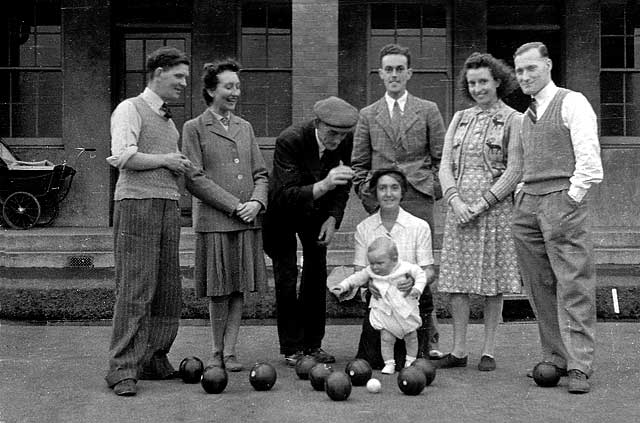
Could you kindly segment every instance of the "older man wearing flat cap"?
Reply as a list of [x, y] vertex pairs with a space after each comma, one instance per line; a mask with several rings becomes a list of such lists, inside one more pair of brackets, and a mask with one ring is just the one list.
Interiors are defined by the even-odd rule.
[[[273, 170], [269, 181], [268, 206], [263, 223], [264, 250], [272, 258], [276, 292], [277, 319], [280, 350], [288, 364], [293, 366], [303, 354], [311, 355], [319, 362], [331, 363], [336, 359], [321, 348], [325, 330], [327, 269], [326, 264], [327, 247], [340, 225], [349, 194], [353, 172], [350, 167], [353, 133], [358, 117], [357, 109], [338, 97], [330, 97], [316, 102], [313, 109], [315, 118], [287, 128], [277, 137], [273, 163]], [[303, 261], [299, 295], [296, 288], [298, 274], [296, 234], [300, 241], [303, 251]]]

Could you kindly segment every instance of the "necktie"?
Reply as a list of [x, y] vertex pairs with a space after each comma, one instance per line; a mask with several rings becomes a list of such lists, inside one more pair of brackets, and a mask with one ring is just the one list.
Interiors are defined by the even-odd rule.
[[397, 100], [394, 103], [391, 119], [391, 122], [394, 133], [396, 137], [398, 136], [400, 131], [401, 117], [401, 112], [399, 104]]
[[531, 102], [528, 109], [526, 113], [533, 123], [537, 123], [537, 104], [535, 98], [532, 98]]
[[220, 121], [223, 125], [228, 127], [230, 121], [228, 116], [224, 116], [222, 117], [221, 117]]
[[172, 115], [170, 110], [167, 104], [165, 103], [163, 103], [159, 110], [164, 113], [163, 114], [166, 119], [171, 119]]

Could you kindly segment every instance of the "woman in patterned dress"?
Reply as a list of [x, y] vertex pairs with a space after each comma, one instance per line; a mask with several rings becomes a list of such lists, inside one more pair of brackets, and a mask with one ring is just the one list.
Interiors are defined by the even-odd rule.
[[484, 296], [484, 344], [478, 368], [482, 371], [495, 370], [494, 348], [496, 331], [501, 317], [504, 293], [520, 293], [520, 279], [511, 232], [512, 194], [521, 177], [522, 170], [522, 151], [517, 139], [520, 128], [522, 115], [500, 100], [514, 90], [517, 85], [511, 68], [503, 62], [488, 54], [473, 53], [466, 61], [460, 75], [459, 84], [466, 97], [475, 102], [474, 107], [456, 112], [447, 131], [439, 174], [445, 199], [449, 207], [446, 218], [438, 284], [439, 291], [449, 293], [452, 312], [454, 345], [451, 352], [438, 361], [437, 367], [465, 367], [467, 363], [466, 334], [469, 317], [470, 294]]

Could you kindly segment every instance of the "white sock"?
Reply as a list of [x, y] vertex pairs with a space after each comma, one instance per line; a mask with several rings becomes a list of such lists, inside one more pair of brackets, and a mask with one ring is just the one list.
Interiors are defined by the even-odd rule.
[[381, 371], [381, 373], [386, 374], [394, 374], [395, 372], [395, 360], [387, 360], [386, 359], [384, 368]]
[[416, 359], [417, 358], [412, 356], [406, 355], [405, 362], [405, 367], [409, 367]]

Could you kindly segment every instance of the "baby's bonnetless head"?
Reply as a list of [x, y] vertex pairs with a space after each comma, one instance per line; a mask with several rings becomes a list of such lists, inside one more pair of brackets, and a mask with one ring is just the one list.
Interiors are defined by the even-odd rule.
[[384, 276], [390, 274], [398, 263], [398, 252], [397, 247], [391, 239], [383, 237], [380, 237], [376, 239], [369, 245], [367, 253], [369, 264], [373, 273], [377, 275]]

